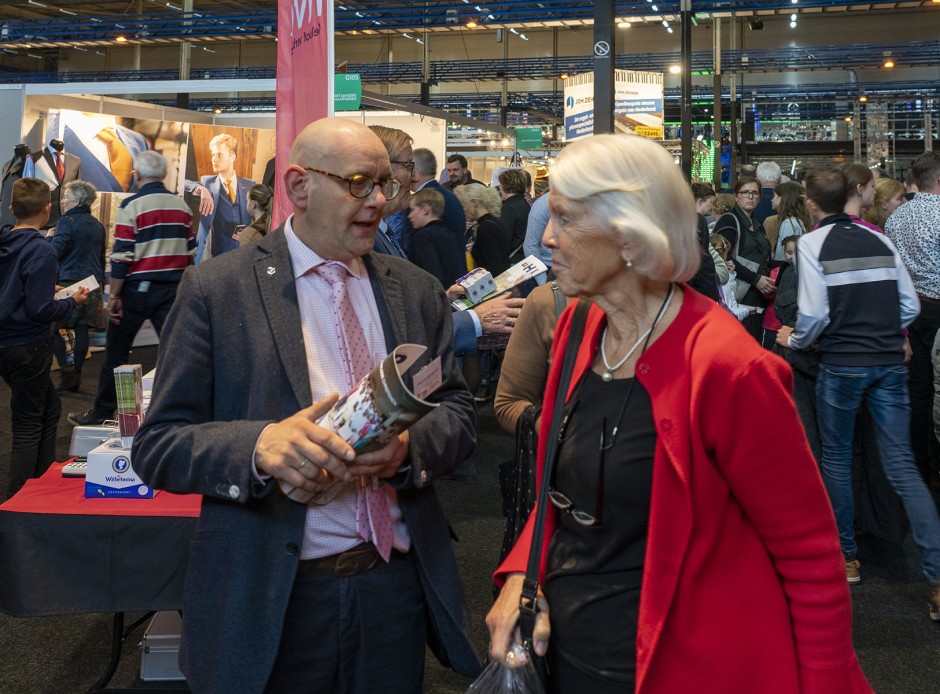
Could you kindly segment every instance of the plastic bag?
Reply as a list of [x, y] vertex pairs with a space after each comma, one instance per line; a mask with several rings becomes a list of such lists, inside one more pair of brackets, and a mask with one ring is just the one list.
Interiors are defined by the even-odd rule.
[[[494, 660], [489, 662], [480, 675], [468, 688], [467, 694], [545, 694], [545, 688], [530, 657], [524, 666], [513, 669], [507, 668], [500, 662]], [[512, 648], [518, 658], [525, 652], [522, 646], [515, 643]]]

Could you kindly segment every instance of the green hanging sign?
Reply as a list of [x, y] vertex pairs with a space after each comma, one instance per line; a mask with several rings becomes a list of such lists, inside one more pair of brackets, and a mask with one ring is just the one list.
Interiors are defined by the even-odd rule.
[[359, 110], [362, 96], [362, 86], [361, 79], [359, 74], [334, 74], [334, 111], [354, 111]]
[[515, 129], [516, 145], [516, 149], [521, 150], [543, 149], [543, 135], [540, 127], [522, 127]]

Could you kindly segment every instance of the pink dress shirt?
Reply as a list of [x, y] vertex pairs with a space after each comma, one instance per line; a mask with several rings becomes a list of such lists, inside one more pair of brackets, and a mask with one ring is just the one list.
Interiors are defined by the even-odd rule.
[[[341, 350], [334, 327], [332, 290], [328, 282], [311, 270], [326, 261], [301, 241], [292, 230], [292, 216], [285, 223], [284, 230], [293, 268], [312, 397], [314, 402], [334, 392], [343, 395], [353, 387], [346, 374]], [[308, 505], [300, 559], [309, 559], [332, 555], [351, 549], [363, 541], [357, 531], [356, 514], [357, 496], [354, 479], [329, 505]], [[350, 275], [347, 280], [348, 294], [363, 330], [373, 362], [377, 365], [387, 354], [383, 329], [367, 271], [361, 258], [346, 265]], [[410, 548], [410, 537], [403, 521], [395, 490], [387, 485], [381, 487], [389, 496], [389, 508], [394, 524], [394, 548], [404, 552]]]

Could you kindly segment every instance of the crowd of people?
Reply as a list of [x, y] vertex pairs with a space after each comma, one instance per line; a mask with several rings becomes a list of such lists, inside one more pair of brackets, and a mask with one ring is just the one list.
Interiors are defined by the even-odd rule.
[[[426, 642], [441, 661], [468, 677], [481, 672], [448, 527], [433, 485], [440, 479], [474, 480], [475, 402], [492, 395], [497, 420], [511, 434], [537, 437], [531, 472], [547, 505], [544, 528], [524, 514], [492, 579], [500, 591], [487, 617], [491, 658], [512, 669], [544, 656], [549, 692], [671, 692], [686, 689], [761, 692], [870, 692], [852, 647], [850, 585], [862, 579], [854, 526], [851, 449], [857, 413], [867, 407], [885, 475], [903, 504], [928, 582], [929, 617], [940, 622], [940, 521], [933, 495], [938, 479], [933, 391], [940, 341], [940, 156], [928, 151], [915, 159], [906, 185], [857, 164], [810, 172], [802, 182], [785, 180], [778, 165], [763, 161], [723, 192], [684, 181], [671, 156], [656, 142], [628, 135], [595, 135], [571, 142], [535, 181], [520, 167], [498, 171], [491, 187], [473, 178], [464, 156], [451, 154], [443, 166], [401, 129], [323, 118], [297, 135], [282, 182], [294, 214], [272, 229], [272, 187], [243, 185], [247, 216], [218, 239], [164, 183], [167, 162], [154, 151], [141, 152], [133, 162], [137, 193], [121, 202], [112, 249], [91, 210], [96, 190], [81, 180], [63, 188], [63, 214], [46, 239], [50, 189], [34, 178], [13, 186], [14, 226], [0, 233], [0, 372], [12, 390], [14, 421], [9, 496], [51, 465], [61, 404], [49, 374], [53, 357], [66, 364], [62, 328], [75, 331], [75, 358], [61, 375], [58, 391], [78, 390], [90, 330], [108, 327], [106, 351], [92, 408], [68, 416], [75, 425], [95, 424], [114, 416], [114, 367], [124, 363], [142, 323], [150, 319], [161, 338], [152, 402], [132, 447], [135, 471], [153, 488], [204, 496], [186, 578], [181, 666], [193, 691], [366, 691], [376, 681], [398, 692], [421, 692]], [[376, 449], [358, 450], [320, 424], [320, 417], [394, 348], [409, 342], [427, 347], [417, 366], [433, 365], [441, 377], [429, 415]], [[496, 275], [530, 254], [551, 267], [546, 276], [465, 310], [454, 310], [461, 277], [478, 266]], [[518, 651], [520, 602], [530, 555], [538, 560], [538, 613], [528, 653]], [[236, 182], [193, 184], [205, 210], [237, 200]], [[338, 492], [309, 505], [288, 500], [281, 488]], [[90, 275], [109, 293], [80, 289], [64, 300], [52, 295]], [[219, 158], [235, 156], [231, 143], [218, 141]], [[229, 354], [256, 367], [233, 370]]]

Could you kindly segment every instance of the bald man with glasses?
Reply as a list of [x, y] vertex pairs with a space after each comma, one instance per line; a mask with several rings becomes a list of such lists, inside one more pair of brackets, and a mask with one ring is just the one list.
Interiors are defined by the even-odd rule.
[[[468, 456], [476, 441], [473, 401], [455, 367], [449, 304], [434, 279], [405, 260], [372, 253], [373, 240], [388, 199], [395, 199], [404, 185], [380, 140], [360, 123], [325, 118], [306, 127], [295, 141], [283, 183], [295, 212], [277, 232], [186, 273], [164, 333], [153, 400], [132, 452], [135, 468], [148, 483], [173, 492], [203, 494], [202, 512], [191, 550], [186, 586], [181, 664], [193, 692], [422, 692], [426, 643], [441, 661], [465, 676], [479, 672], [447, 524], [432, 485]], [[443, 384], [431, 397], [438, 407], [403, 434], [376, 451], [359, 454], [316, 422], [359, 376], [403, 342], [428, 346], [417, 368], [440, 357]], [[295, 503], [280, 493], [279, 482], [316, 494], [335, 479], [347, 482], [338, 495], [323, 506]]]

